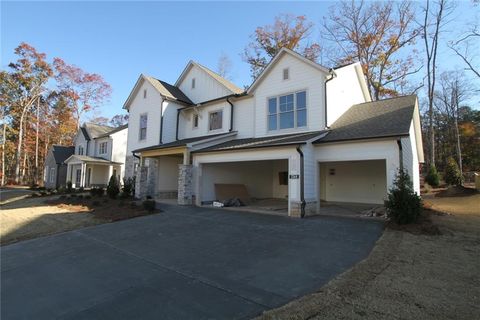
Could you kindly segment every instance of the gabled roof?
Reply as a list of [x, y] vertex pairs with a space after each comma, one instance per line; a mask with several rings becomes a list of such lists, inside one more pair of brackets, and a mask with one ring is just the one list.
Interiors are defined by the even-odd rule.
[[202, 70], [219, 83], [227, 89], [233, 93], [238, 94], [242, 93], [245, 91], [228, 80], [224, 78], [215, 72], [204, 66], [198, 63], [193, 61], [189, 61], [189, 62], [175, 83], [175, 86], [179, 86], [186, 76], [191, 68], [194, 66], [196, 66]]
[[192, 153], [197, 153], [221, 151], [231, 151], [256, 148], [275, 147], [283, 146], [304, 144], [308, 141], [319, 137], [328, 131], [315, 131], [313, 132], [307, 132], [283, 135], [261, 137], [257, 138], [245, 138], [232, 140], [209, 147], [194, 151]]
[[330, 132], [324, 137], [317, 140], [313, 143], [321, 143], [375, 138], [404, 136], [409, 134], [409, 130], [414, 116], [414, 112], [417, 104], [417, 99], [416, 95], [406, 96], [358, 104], [353, 106], [344, 113], [330, 128]]
[[96, 124], [94, 123], [90, 123], [86, 122], [88, 123], [84, 123], [82, 127], [80, 128], [86, 140], [90, 140], [106, 134], [115, 129], [114, 127]]
[[67, 146], [53, 145], [52, 148], [52, 153], [56, 164], [61, 164], [68, 158], [72, 155], [73, 155], [75, 151], [75, 147], [73, 146]]
[[126, 124], [115, 128], [112, 130], [102, 135], [96, 137], [97, 139], [100, 138], [107, 137], [115, 133], [128, 128], [128, 124]]
[[283, 47], [272, 59], [265, 68], [260, 74], [254, 81], [251, 86], [247, 89], [247, 93], [251, 93], [263, 80], [273, 68], [282, 57], [287, 54], [292, 56], [317, 69], [326, 74], [329, 74], [329, 69], [321, 65], [306, 58], [290, 49]]
[[83, 155], [72, 155], [66, 159], [65, 162], [69, 162], [75, 160], [81, 162], [91, 163], [104, 164], [121, 164], [123, 163], [110, 161], [103, 158], [98, 157], [94, 157]]
[[182, 104], [193, 105], [193, 103], [179, 88], [164, 81], [148, 76], [141, 74], [136, 82], [134, 87], [129, 96], [125, 102], [123, 108], [128, 110], [131, 103], [134, 97], [135, 97], [144, 81], [146, 81], [149, 83], [165, 98], [172, 101], [176, 101], [182, 103]]
[[186, 146], [193, 143], [203, 142], [204, 140], [207, 141], [212, 138], [217, 138], [223, 136], [234, 135], [238, 132], [235, 131], [231, 131], [233, 132], [226, 132], [217, 134], [207, 135], [190, 138], [178, 140], [168, 143], [161, 144], [147, 147], [131, 151], [134, 153], [147, 151], [151, 150], [166, 149], [166, 148], [181, 147]]

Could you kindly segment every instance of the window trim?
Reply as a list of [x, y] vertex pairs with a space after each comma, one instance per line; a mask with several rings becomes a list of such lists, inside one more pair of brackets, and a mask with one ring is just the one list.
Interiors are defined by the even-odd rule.
[[[108, 141], [101, 141], [103, 142], [99, 142], [98, 150], [98, 154], [101, 155], [107, 155], [108, 153]], [[102, 154], [102, 145], [105, 145], [104, 151]]]
[[[147, 112], [139, 115], [139, 128], [138, 137], [138, 141], [142, 141], [142, 142], [147, 140], [148, 124], [148, 112]], [[146, 118], [145, 136], [146, 137], [142, 138], [141, 133], [142, 130], [141, 123], [142, 116], [146, 116], [147, 120]]]
[[[223, 119], [224, 109], [222, 108], [214, 110], [208, 112], [208, 132], [214, 132], [218, 131], [223, 130]], [[216, 113], [218, 112], [220, 112], [222, 113], [221, 126], [220, 128], [215, 129], [211, 129], [210, 122], [211, 117], [210, 119], [211, 114]]]
[[[199, 128], [199, 114], [197, 113], [193, 113], [192, 116], [192, 129], [196, 130], [197, 129]], [[195, 120], [197, 121], [196, 126], [195, 124]]]
[[195, 89], [196, 87], [196, 78], [192, 78], [191, 83], [191, 89]]
[[[84, 149], [83, 144], [79, 144], [78, 149], [78, 155], [84, 155]], [[79, 151], [81, 150], [82, 152]]]
[[[282, 71], [282, 80], [285, 81], [290, 80], [290, 78], [289, 67], [285, 68], [283, 68]], [[285, 79], [285, 70], [287, 73], [286, 72], [287, 77]]]
[[50, 183], [54, 183], [55, 181], [56, 169], [55, 167], [51, 167], [50, 170]]
[[[297, 130], [308, 129], [309, 123], [309, 119], [308, 115], [309, 111], [309, 98], [308, 91], [305, 87], [304, 89], [300, 89], [287, 92], [276, 95], [266, 97], [266, 129], [267, 133], [281, 132], [285, 132]], [[293, 95], [294, 101], [294, 110], [293, 108], [294, 116], [294, 126], [290, 128], [280, 128], [280, 113], [286, 113], [284, 112], [280, 112], [280, 105], [279, 100], [281, 96]], [[299, 109], [306, 111], [306, 122], [305, 126], [298, 126], [297, 123], [298, 119], [297, 114], [297, 98], [296, 94], [301, 92], [305, 92], [305, 105], [306, 103], [305, 109]], [[276, 104], [277, 112], [276, 111], [277, 118], [277, 129], [269, 129], [269, 115], [270, 117], [269, 108], [269, 100], [273, 98], [277, 99], [276, 100]]]
[[144, 89], [143, 92], [143, 99], [146, 99], [147, 97], [147, 89]]

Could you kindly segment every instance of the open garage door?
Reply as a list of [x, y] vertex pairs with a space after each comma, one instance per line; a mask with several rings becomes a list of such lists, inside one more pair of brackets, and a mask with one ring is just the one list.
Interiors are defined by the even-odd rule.
[[385, 160], [368, 160], [366, 161], [354, 161], [328, 162], [320, 163], [320, 198], [322, 201], [335, 202], [376, 204], [382, 204], [387, 195], [386, 170], [386, 164]]

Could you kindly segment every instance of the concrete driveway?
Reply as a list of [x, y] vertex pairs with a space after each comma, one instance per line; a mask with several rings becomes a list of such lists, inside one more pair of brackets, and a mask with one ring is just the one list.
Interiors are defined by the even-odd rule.
[[1, 248], [1, 319], [234, 319], [251, 318], [265, 310], [280, 306], [295, 298], [316, 290], [333, 278], [367, 256], [382, 232], [384, 226], [378, 222], [355, 219], [321, 217], [304, 220], [242, 212], [171, 206], [156, 215], [92, 227], [22, 242]]

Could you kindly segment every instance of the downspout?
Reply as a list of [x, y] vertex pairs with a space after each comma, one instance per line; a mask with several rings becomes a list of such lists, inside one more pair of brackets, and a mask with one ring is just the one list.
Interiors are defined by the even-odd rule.
[[400, 170], [403, 171], [403, 149], [401, 139], [397, 139], [397, 143], [399, 151], [399, 162]]
[[163, 104], [165, 100], [162, 96], [161, 105], [161, 110], [160, 125], [160, 129], [159, 144], [162, 144], [163, 136]]
[[304, 218], [305, 214], [306, 200], [305, 202], [304, 191], [304, 155], [301, 149], [301, 145], [298, 145], [296, 149], [300, 156], [300, 188], [301, 208], [301, 218]]
[[329, 71], [329, 73], [330, 77], [324, 82], [324, 113], [325, 125], [325, 129], [326, 129], [330, 128], [328, 127], [327, 112], [327, 83], [332, 80], [337, 76], [333, 68], [332, 67]]
[[234, 107], [233, 103], [229, 100], [230, 98], [229, 96], [227, 99], [226, 97], [226, 101], [230, 104], [231, 109], [230, 107], [230, 127], [229, 132], [232, 132], [233, 128], [233, 119], [234, 111]]
[[179, 108], [181, 109], [177, 109], [176, 126], [176, 139], [178, 142], [179, 138], [179, 121], [181, 110], [184, 108]]
[[140, 156], [137, 155], [132, 151], [133, 158], [134, 156], [135, 158], [140, 159]]

